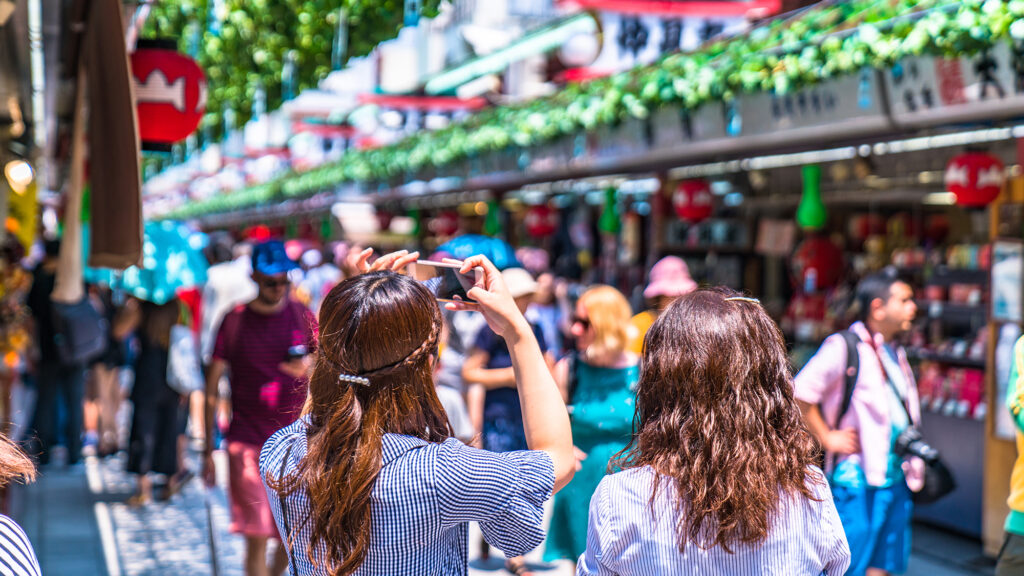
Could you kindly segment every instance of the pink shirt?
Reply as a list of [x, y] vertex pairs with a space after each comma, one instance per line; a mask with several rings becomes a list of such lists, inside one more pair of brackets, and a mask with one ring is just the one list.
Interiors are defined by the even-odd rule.
[[[846, 343], [839, 333], [829, 336], [808, 363], [796, 376], [794, 382], [795, 396], [799, 401], [821, 406], [825, 422], [831, 427], [840, 429], [853, 428], [859, 432], [861, 452], [840, 458], [849, 458], [863, 469], [868, 484], [872, 486], [885, 485], [889, 452], [892, 445], [889, 396], [887, 376], [871, 342], [871, 336], [863, 323], [857, 322], [850, 327], [862, 339], [858, 345], [859, 373], [849, 407], [838, 426], [833, 426], [841, 406], [847, 359]], [[920, 406], [915, 380], [902, 347], [897, 347], [897, 357], [907, 383], [906, 400], [913, 422], [920, 423]], [[923, 484], [923, 462], [915, 458], [902, 464], [908, 486], [916, 492]], [[884, 343], [882, 336], [875, 334], [876, 346], [881, 347]], [[827, 471], [831, 471], [835, 462], [827, 462]]]

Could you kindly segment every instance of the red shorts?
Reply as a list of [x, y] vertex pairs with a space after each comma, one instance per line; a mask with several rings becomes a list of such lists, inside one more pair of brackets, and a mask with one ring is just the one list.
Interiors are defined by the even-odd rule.
[[227, 448], [229, 463], [229, 497], [231, 513], [230, 531], [247, 536], [281, 539], [269, 504], [268, 496], [261, 477], [258, 464], [260, 447], [246, 443], [228, 441]]

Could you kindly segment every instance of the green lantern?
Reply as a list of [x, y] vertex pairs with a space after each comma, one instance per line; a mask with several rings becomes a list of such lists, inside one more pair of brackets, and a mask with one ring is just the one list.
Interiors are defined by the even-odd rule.
[[796, 221], [803, 230], [820, 230], [825, 226], [827, 219], [827, 213], [821, 197], [821, 166], [816, 164], [803, 166], [802, 170], [803, 182], [803, 194], [796, 213]]
[[605, 194], [604, 206], [598, 224], [599, 229], [603, 234], [617, 235], [621, 228], [621, 216], [619, 212], [617, 200], [617, 191], [613, 188], [607, 188]]
[[501, 216], [501, 212], [500, 205], [497, 200], [492, 199], [487, 202], [487, 212], [485, 218], [483, 229], [484, 234], [494, 237], [498, 236], [502, 233]]
[[321, 220], [320, 233], [320, 237], [323, 242], [327, 242], [331, 238], [332, 234], [332, 220], [330, 216], [326, 216]]
[[422, 216], [421, 211], [417, 208], [408, 209], [407, 216], [413, 220], [413, 226], [410, 235], [417, 238], [420, 234], [422, 229]]
[[286, 226], [285, 237], [288, 239], [294, 239], [298, 237], [298, 222], [295, 218], [287, 220]]

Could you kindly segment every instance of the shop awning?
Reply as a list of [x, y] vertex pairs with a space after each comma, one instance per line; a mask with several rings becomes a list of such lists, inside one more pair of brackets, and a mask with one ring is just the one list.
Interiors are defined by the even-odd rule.
[[[461, 189], [512, 187], [527, 182], [672, 166], [788, 146], [797, 147], [842, 139], [857, 139], [962, 122], [1005, 118], [1024, 109], [1024, 93], [1015, 88], [1010, 40], [1024, 31], [1024, 3], [945, 3], [941, 0], [885, 2], [854, 0], [849, 2], [820, 4], [782, 20], [768, 22], [744, 36], [710, 44], [699, 52], [668, 55], [656, 64], [567, 87], [555, 95], [512, 107], [487, 108], [466, 121], [434, 132], [419, 132], [395, 144], [370, 151], [348, 153], [340, 161], [273, 183], [292, 198], [306, 196], [348, 183], [369, 183], [372, 189], [395, 187], [408, 180], [459, 179]], [[958, 84], [950, 81], [948, 60], [957, 60]], [[194, 206], [188, 215], [205, 214], [208, 207]], [[977, 100], [1002, 90], [1006, 97]], [[982, 39], [975, 35], [976, 30], [992, 31]]]
[[508, 46], [487, 55], [474, 58], [453, 68], [441, 72], [428, 79], [425, 85], [425, 93], [433, 95], [449, 93], [463, 84], [482, 76], [503, 71], [512, 63], [557, 49], [574, 36], [581, 33], [598, 33], [598, 23], [592, 14], [584, 12], [571, 16], [529, 33]]
[[367, 94], [358, 95], [359, 104], [374, 104], [382, 108], [401, 110], [419, 110], [427, 112], [451, 112], [464, 110], [469, 111], [478, 110], [488, 106], [486, 99], [479, 97], [463, 99], [453, 97], [377, 94]]

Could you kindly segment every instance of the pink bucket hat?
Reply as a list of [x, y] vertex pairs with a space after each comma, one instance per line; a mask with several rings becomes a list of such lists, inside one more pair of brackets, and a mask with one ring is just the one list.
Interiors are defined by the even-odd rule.
[[651, 269], [649, 283], [643, 293], [644, 297], [649, 299], [661, 296], [677, 297], [690, 293], [697, 289], [697, 284], [692, 278], [684, 260], [675, 256], [667, 256], [658, 261]]

